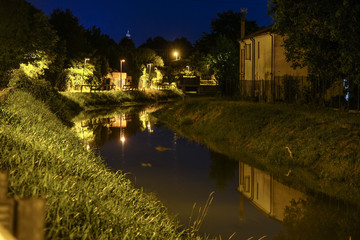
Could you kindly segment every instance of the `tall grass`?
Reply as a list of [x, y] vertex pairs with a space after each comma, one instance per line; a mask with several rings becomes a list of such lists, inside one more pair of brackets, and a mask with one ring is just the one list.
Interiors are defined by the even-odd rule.
[[176, 99], [181, 97], [181, 93], [176, 91], [170, 90], [155, 90], [139, 91], [136, 90], [132, 91], [117, 91], [95, 92], [91, 93], [87, 92], [66, 92], [60, 93], [64, 96], [79, 104], [82, 107], [86, 109], [101, 107], [121, 105], [133, 103], [149, 103], [162, 101], [166, 101]]
[[[105, 165], [102, 159], [87, 150], [71, 130], [63, 125], [44, 102], [37, 100], [28, 93], [21, 91], [14, 91], [0, 107], [0, 136], [1, 156], [0, 169], [9, 171], [9, 197], [17, 196], [22, 197], [44, 197], [46, 201], [46, 226], [45, 233], [47, 239], [185, 239], [189, 237], [191, 230], [181, 230], [176, 220], [168, 215], [165, 207], [152, 194], [146, 194], [140, 189], [135, 188], [122, 172], [113, 173]], [[200, 239], [197, 235], [192, 233], [191, 238]]]

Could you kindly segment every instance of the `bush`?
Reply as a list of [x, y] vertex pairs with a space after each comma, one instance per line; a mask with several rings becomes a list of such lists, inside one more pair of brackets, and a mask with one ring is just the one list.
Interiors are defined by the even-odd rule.
[[299, 84], [298, 79], [293, 77], [294, 76], [286, 75], [285, 75], [283, 79], [284, 93], [284, 100], [289, 103], [291, 103], [295, 102], [296, 99], [298, 94], [299, 94]]
[[66, 125], [71, 126], [72, 124], [70, 121], [71, 118], [81, 111], [80, 105], [58, 93], [51, 85], [50, 83], [45, 80], [41, 79], [33, 79], [26, 75], [25, 72], [19, 69], [14, 71], [11, 76], [8, 86], [28, 92], [34, 97], [39, 100], [45, 103], [56, 116]]

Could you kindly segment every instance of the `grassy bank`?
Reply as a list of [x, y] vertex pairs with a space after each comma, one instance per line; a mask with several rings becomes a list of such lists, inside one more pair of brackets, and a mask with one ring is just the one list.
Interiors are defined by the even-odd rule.
[[87, 92], [82, 93], [80, 92], [65, 92], [61, 93], [62, 95], [78, 104], [84, 109], [89, 109], [108, 106], [110, 107], [128, 104], [150, 103], [157, 102], [167, 101], [177, 99], [181, 97], [181, 92], [170, 90], [160, 90], [162, 91], [154, 90], [149, 90], [145, 91], [117, 91], [95, 92], [91, 93]]
[[215, 151], [239, 160], [252, 163], [261, 168], [269, 171], [283, 181], [292, 183], [294, 187], [301, 188], [305, 186], [315, 192], [319, 192], [355, 202], [360, 201], [360, 113], [346, 113], [329, 109], [314, 108], [307, 106], [298, 106], [282, 104], [262, 104], [245, 102], [195, 98], [177, 102], [159, 111], [155, 115], [169, 126], [189, 138], [203, 143]]
[[[196, 238], [190, 230], [179, 230], [179, 225], [174, 219], [168, 216], [166, 208], [153, 196], [145, 193], [140, 189], [134, 188], [130, 181], [121, 172], [113, 173], [105, 165], [102, 159], [87, 150], [76, 136], [53, 112], [48, 103], [35, 98], [31, 94], [16, 90], [6, 96], [0, 104], [0, 136], [1, 156], [0, 169], [9, 171], [9, 197], [17, 196], [22, 197], [46, 197], [46, 239], [184, 239], [189, 237]], [[67, 112], [64, 106], [63, 111]]]

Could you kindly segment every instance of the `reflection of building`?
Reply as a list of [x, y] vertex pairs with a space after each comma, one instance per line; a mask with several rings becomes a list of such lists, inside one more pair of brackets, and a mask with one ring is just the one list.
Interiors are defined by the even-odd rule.
[[239, 162], [239, 184], [238, 191], [260, 210], [266, 214], [280, 221], [284, 220], [284, 213], [286, 206], [290, 205], [290, 200], [299, 200], [300, 198], [304, 199], [306, 196], [302, 193], [296, 190], [284, 185], [277, 181], [271, 176], [267, 173], [263, 171], [257, 169], [246, 164]]

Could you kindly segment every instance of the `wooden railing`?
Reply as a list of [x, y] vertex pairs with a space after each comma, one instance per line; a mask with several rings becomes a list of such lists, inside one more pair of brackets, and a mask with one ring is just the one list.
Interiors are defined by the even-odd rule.
[[45, 207], [45, 200], [41, 198], [30, 198], [26, 199], [14, 198], [7, 198], [8, 186], [8, 173], [0, 170], [0, 239], [7, 239], [11, 240], [15, 239], [22, 240], [44, 240]]

